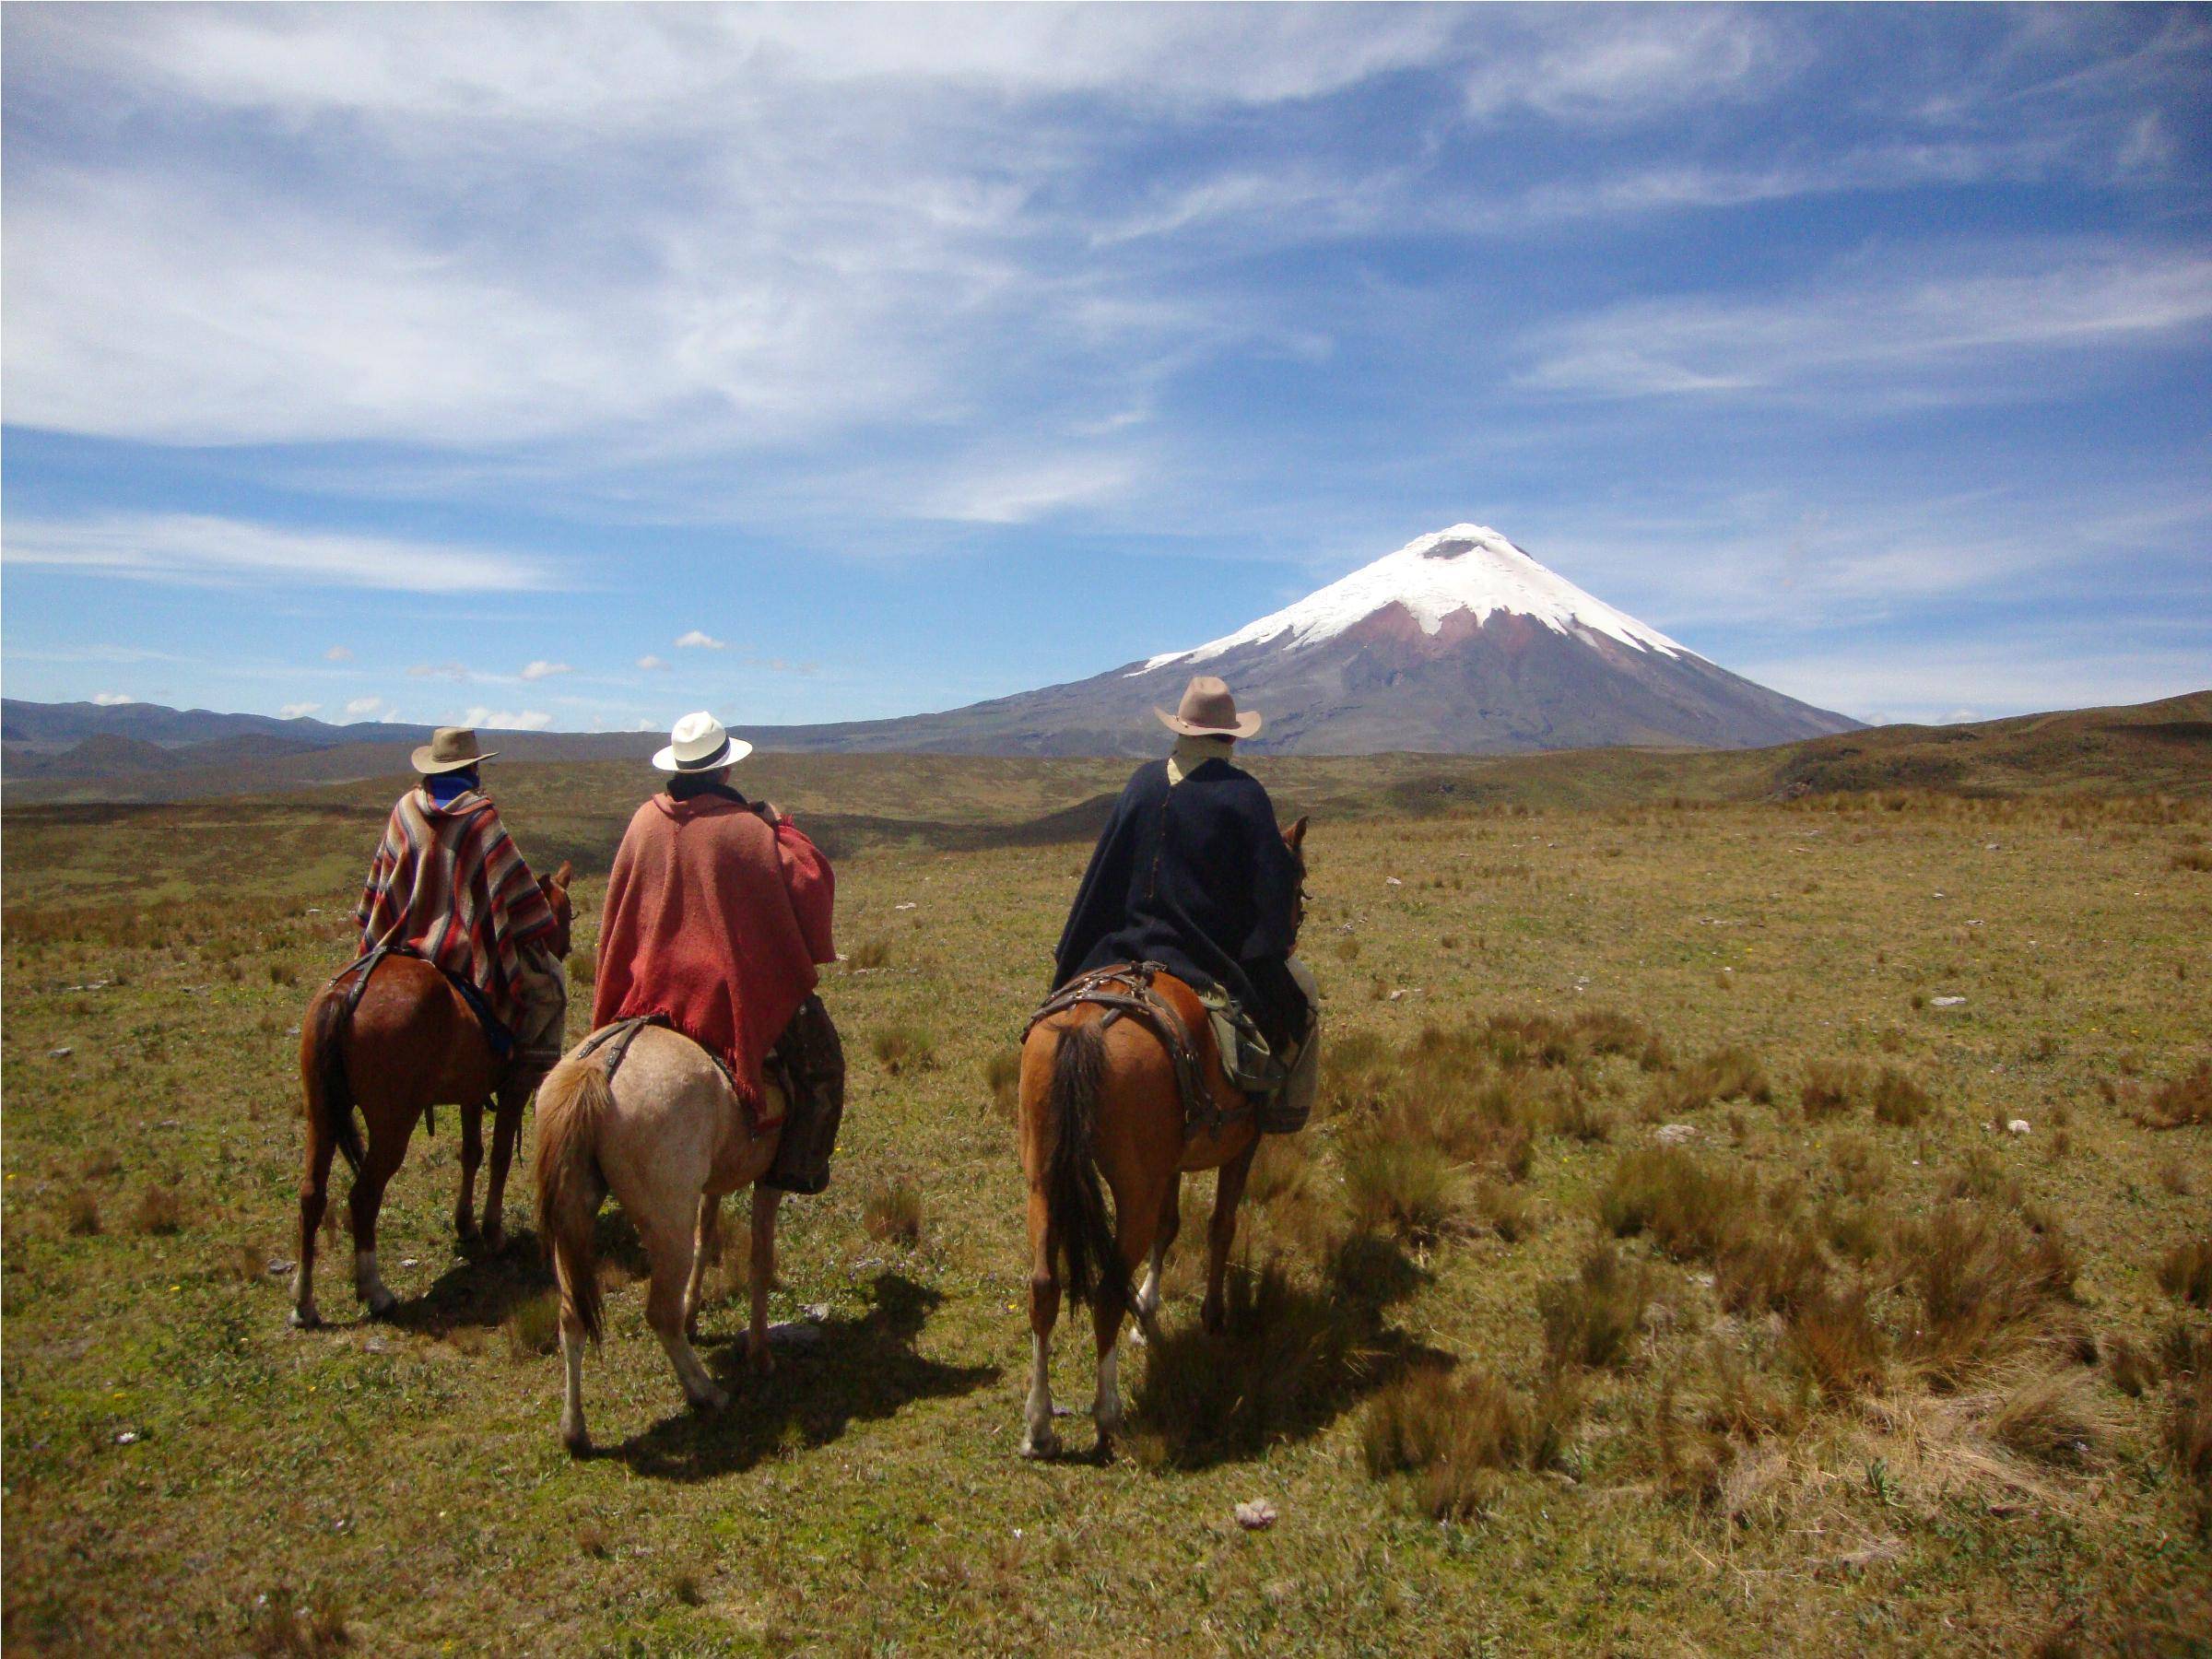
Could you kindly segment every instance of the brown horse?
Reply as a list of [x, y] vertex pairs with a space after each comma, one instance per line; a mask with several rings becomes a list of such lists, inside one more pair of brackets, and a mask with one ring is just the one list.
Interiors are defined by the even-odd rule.
[[[594, 1253], [594, 1220], [609, 1191], [631, 1218], [651, 1263], [645, 1318], [665, 1350], [688, 1403], [697, 1409], [719, 1409], [729, 1400], [691, 1347], [704, 1274], [715, 1249], [721, 1198], [752, 1185], [748, 1359], [756, 1374], [772, 1370], [767, 1337], [767, 1299], [773, 1277], [778, 1188], [760, 1183], [773, 1165], [783, 1131], [781, 1123], [758, 1135], [724, 1074], [704, 1048], [669, 1028], [639, 1029], [609, 1084], [606, 1051], [572, 1051], [547, 1076], [538, 1094], [539, 1144], [535, 1168], [538, 1227], [557, 1270], [565, 1381], [561, 1437], [579, 1457], [592, 1447], [581, 1401], [582, 1348], [602, 1335], [602, 1300]], [[763, 1081], [771, 1097], [782, 1093], [775, 1082]]]
[[[325, 1212], [333, 1152], [342, 1152], [356, 1176], [349, 1195], [357, 1293], [372, 1318], [390, 1314], [397, 1301], [377, 1273], [376, 1228], [384, 1189], [400, 1166], [417, 1121], [436, 1103], [459, 1105], [463, 1122], [462, 1169], [453, 1224], [463, 1241], [479, 1236], [473, 1210], [474, 1183], [481, 1159], [484, 1105], [497, 1097], [494, 1146], [481, 1237], [495, 1251], [503, 1243], [503, 1190], [519, 1136], [526, 1095], [507, 1078], [469, 1005], [436, 967], [419, 958], [383, 958], [347, 1022], [346, 977], [318, 994], [302, 1023], [300, 1065], [308, 1126], [291, 1324], [306, 1329], [321, 1323], [312, 1287], [318, 1230]], [[565, 861], [556, 873], [537, 879], [555, 918], [551, 950], [564, 959], [571, 947], [571, 865]], [[366, 1147], [353, 1117], [357, 1105], [368, 1127]]]
[[[1032, 1372], [1020, 1451], [1027, 1457], [1056, 1456], [1062, 1446], [1053, 1425], [1048, 1371], [1050, 1344], [1064, 1287], [1072, 1300], [1092, 1303], [1098, 1370], [1093, 1415], [1102, 1444], [1111, 1442], [1123, 1427], [1118, 1384], [1119, 1335], [1127, 1311], [1156, 1343], [1161, 1266], [1180, 1227], [1180, 1182], [1183, 1173], [1218, 1169], [1217, 1197], [1208, 1230], [1207, 1289], [1201, 1312], [1205, 1330], [1218, 1333], [1224, 1325], [1224, 1277], [1242, 1192], [1260, 1136], [1254, 1110], [1223, 1073], [1205, 1006], [1186, 983], [1162, 973], [1150, 983], [1182, 1018], [1220, 1119], [1210, 1128], [1188, 1124], [1173, 1063], [1159, 1038], [1138, 1018], [1105, 1024], [1102, 1007], [1081, 1003], [1036, 1023], [1024, 1042], [1019, 1077], [1018, 1137], [1027, 1185]], [[1302, 875], [1305, 818], [1282, 833]], [[1114, 1199], [1110, 1229], [1099, 1180], [1101, 1171]], [[1149, 1264], [1142, 1287], [1132, 1292], [1138, 1263]]]

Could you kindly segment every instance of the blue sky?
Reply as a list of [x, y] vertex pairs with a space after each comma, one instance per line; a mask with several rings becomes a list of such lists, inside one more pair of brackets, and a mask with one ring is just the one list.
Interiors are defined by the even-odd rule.
[[1429, 530], [1471, 519], [1727, 667], [1860, 717], [1936, 719], [2163, 696], [2212, 682], [2212, 16], [2200, 8], [562, 8], [12, 6], [4, 15], [4, 678], [8, 695], [570, 728], [654, 727], [703, 704], [737, 725], [909, 713], [1074, 677], [1225, 632]]

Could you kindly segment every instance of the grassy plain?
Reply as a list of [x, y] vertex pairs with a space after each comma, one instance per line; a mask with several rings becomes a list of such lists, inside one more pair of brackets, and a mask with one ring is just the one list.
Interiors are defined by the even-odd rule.
[[[559, 1447], [542, 1268], [518, 1187], [505, 1256], [470, 1260], [450, 1236], [456, 1125], [418, 1138], [385, 1206], [382, 1264], [402, 1315], [358, 1324], [342, 1269], [324, 1282], [325, 1331], [285, 1328], [299, 1138], [293, 1030], [312, 984], [350, 955], [347, 916], [390, 789], [364, 782], [280, 800], [10, 813], [5, 878], [5, 1639], [19, 1652], [1415, 1652], [2203, 1653], [2212, 1623], [2205, 1261], [2212, 1149], [2186, 1080], [2212, 1051], [2212, 804], [2195, 797], [1823, 793], [1773, 802], [1771, 758], [1547, 758], [1500, 776], [1494, 762], [1282, 761], [1261, 768], [1284, 809], [1316, 813], [1305, 953], [1324, 980], [1332, 1061], [1323, 1113], [1265, 1156], [1238, 1281], [1246, 1324], [1218, 1346], [1194, 1334], [1204, 1182], [1188, 1194], [1163, 1350], [1124, 1366], [1138, 1426], [1125, 1456], [1036, 1465], [1015, 1458], [1027, 1348], [1019, 1174], [995, 1074], [1036, 997], [1112, 763], [761, 758], [748, 779], [839, 846], [841, 968], [824, 984], [854, 1065], [843, 1147], [830, 1194], [787, 1203], [776, 1318], [828, 1313], [765, 1384], [744, 1379], [734, 1268], [702, 1329], [737, 1402], [721, 1417], [689, 1417], [629, 1287], [585, 1377], [599, 1457], [572, 1465]], [[625, 765], [498, 771], [492, 787], [533, 862], [578, 858], [587, 953], [607, 854], [645, 780]], [[1088, 1342], [1063, 1324], [1056, 1395], [1088, 1401]], [[618, 1284], [640, 1263], [611, 1215], [602, 1231]], [[1245, 1533], [1231, 1509], [1259, 1496], [1280, 1519]]]

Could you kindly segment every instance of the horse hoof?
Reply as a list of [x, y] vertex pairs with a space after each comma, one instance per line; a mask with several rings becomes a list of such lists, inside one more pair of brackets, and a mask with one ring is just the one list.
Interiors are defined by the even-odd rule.
[[306, 1307], [295, 1307], [289, 1313], [289, 1325], [298, 1330], [311, 1330], [320, 1328], [324, 1323], [318, 1311], [312, 1305]]
[[389, 1320], [395, 1312], [398, 1306], [397, 1298], [388, 1292], [380, 1299], [371, 1300], [367, 1306], [367, 1314], [370, 1319], [379, 1321]]
[[502, 1225], [490, 1225], [481, 1230], [480, 1241], [483, 1247], [487, 1252], [495, 1254], [503, 1252], [506, 1246], [507, 1239]]
[[726, 1391], [717, 1388], [701, 1396], [688, 1396], [689, 1406], [695, 1412], [704, 1415], [723, 1411], [730, 1404], [730, 1397]]
[[571, 1433], [564, 1433], [562, 1438], [565, 1448], [571, 1458], [580, 1460], [589, 1457], [593, 1450], [593, 1444], [590, 1436], [586, 1430], [579, 1430]]
[[1042, 1460], [1059, 1457], [1063, 1450], [1062, 1441], [1057, 1434], [1048, 1429], [1042, 1431], [1032, 1430], [1026, 1432], [1018, 1449], [1021, 1457], [1031, 1460]]
[[472, 1217], [457, 1216], [455, 1219], [455, 1234], [458, 1241], [465, 1243], [477, 1241], [481, 1237], [477, 1225]]

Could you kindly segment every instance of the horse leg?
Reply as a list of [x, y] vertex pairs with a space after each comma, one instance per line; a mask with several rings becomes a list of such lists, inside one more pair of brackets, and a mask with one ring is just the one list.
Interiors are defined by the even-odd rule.
[[1138, 1342], [1157, 1346], [1160, 1338], [1157, 1317], [1161, 1300], [1160, 1285], [1165, 1257], [1180, 1230], [1180, 1174], [1169, 1183], [1144, 1282], [1136, 1291], [1133, 1312], [1138, 1324], [1133, 1338]]
[[372, 1318], [387, 1317], [396, 1306], [396, 1299], [383, 1283], [378, 1271], [376, 1240], [378, 1218], [384, 1189], [401, 1164], [413, 1124], [414, 1111], [403, 1108], [381, 1113], [370, 1112], [370, 1134], [366, 1158], [348, 1194], [355, 1250], [355, 1276], [357, 1294]]
[[313, 1294], [312, 1279], [318, 1232], [327, 1208], [329, 1178], [335, 1145], [311, 1111], [309, 1115], [304, 1174], [300, 1195], [300, 1233], [290, 1322], [296, 1328], [312, 1329], [322, 1323]]
[[645, 1245], [652, 1268], [646, 1307], [646, 1321], [662, 1343], [688, 1403], [696, 1409], [717, 1409], [728, 1404], [728, 1394], [715, 1383], [687, 1338], [685, 1328], [687, 1291], [697, 1253], [698, 1198], [668, 1193], [654, 1194], [649, 1206], [629, 1206]]
[[[1097, 1390], [1092, 1411], [1101, 1446], [1120, 1436], [1124, 1415], [1117, 1383], [1121, 1327], [1127, 1309], [1101, 1286], [1094, 1302], [1094, 1331], [1097, 1357]], [[1164, 1206], [1164, 1194], [1116, 1188], [1115, 1192], [1116, 1251], [1122, 1265], [1124, 1284], [1136, 1285], [1139, 1267], [1153, 1250]], [[1171, 1164], [1165, 1174], [1170, 1189], [1180, 1180]]]
[[700, 1199], [692, 1265], [685, 1293], [684, 1327], [688, 1341], [698, 1341], [698, 1319], [704, 1281], [709, 1266], [719, 1255], [720, 1195], [708, 1193]]
[[1208, 1229], [1207, 1290], [1202, 1308], [1202, 1326], [1208, 1334], [1218, 1335], [1225, 1329], [1224, 1277], [1236, 1228], [1237, 1211], [1259, 1141], [1256, 1134], [1251, 1146], [1222, 1166], [1218, 1176], [1217, 1196]]
[[1025, 1410], [1025, 1432], [1018, 1450], [1028, 1459], [1058, 1456], [1063, 1445], [1053, 1425], [1053, 1411], [1049, 1382], [1049, 1354], [1051, 1338], [1059, 1310], [1061, 1289], [1050, 1251], [1046, 1199], [1041, 1184], [1032, 1181], [1028, 1195], [1028, 1232], [1032, 1269], [1029, 1291], [1029, 1312], [1032, 1336], [1032, 1375]]
[[482, 1227], [483, 1242], [492, 1253], [503, 1250], [506, 1241], [503, 1221], [504, 1190], [520, 1137], [525, 1096], [511, 1099], [503, 1090], [497, 1098], [494, 1124], [494, 1135]]
[[481, 1102], [471, 1102], [462, 1107], [463, 1134], [458, 1196], [453, 1218], [456, 1238], [465, 1242], [476, 1240], [478, 1231], [474, 1213], [474, 1189], [483, 1153], [482, 1130], [483, 1107]]
[[782, 1189], [759, 1183], [753, 1189], [750, 1220], [750, 1273], [747, 1347], [748, 1367], [756, 1376], [766, 1377], [773, 1371], [773, 1363], [769, 1346], [767, 1318], [769, 1295], [775, 1277], [775, 1230]]

